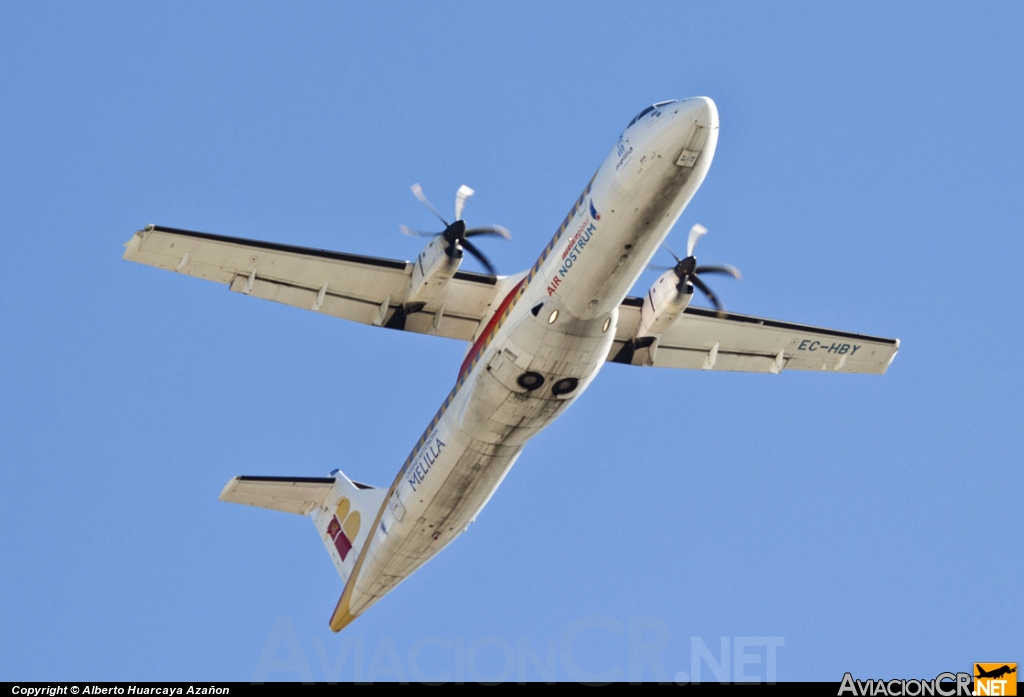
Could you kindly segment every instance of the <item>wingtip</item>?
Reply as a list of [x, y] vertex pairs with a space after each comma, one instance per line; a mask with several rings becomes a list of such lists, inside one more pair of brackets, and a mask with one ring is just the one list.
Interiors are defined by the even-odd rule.
[[[141, 230], [136, 232], [135, 232], [129, 240], [125, 242], [123, 246], [125, 250], [122, 259], [132, 259], [132, 258], [141, 246], [143, 233], [147, 230]], [[152, 226], [147, 226], [148, 228]]]
[[235, 476], [228, 481], [222, 489], [218, 497], [219, 501], [232, 502], [227, 496], [231, 494], [238, 483], [240, 478], [239, 476]]

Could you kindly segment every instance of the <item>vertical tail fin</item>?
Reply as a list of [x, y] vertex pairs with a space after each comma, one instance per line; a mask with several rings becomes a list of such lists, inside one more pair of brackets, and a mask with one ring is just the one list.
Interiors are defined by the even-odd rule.
[[384, 501], [387, 491], [351, 481], [339, 471], [333, 489], [321, 505], [310, 514], [343, 582], [347, 583], [363, 547], [369, 540], [373, 532], [371, 528]]

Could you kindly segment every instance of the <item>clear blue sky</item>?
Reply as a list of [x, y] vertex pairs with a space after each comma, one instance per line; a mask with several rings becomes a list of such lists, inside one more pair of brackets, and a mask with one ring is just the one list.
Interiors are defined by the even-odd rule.
[[[0, 680], [474, 677], [543, 677], [527, 657], [553, 650], [558, 677], [630, 677], [630, 656], [646, 680], [688, 672], [703, 646], [720, 662], [722, 636], [749, 676], [767, 677], [767, 648], [742, 649], [743, 637], [774, 637], [778, 679], [929, 677], [979, 661], [1023, 661], [1021, 491], [1022, 380], [1024, 11], [1019, 3], [793, 3], [391, 3], [4, 3], [0, 9], [0, 225], [5, 252], [0, 283]], [[709, 177], [670, 238], [678, 248], [695, 221], [708, 227], [701, 260], [736, 264], [745, 280], [714, 283], [733, 311], [900, 338], [903, 348], [886, 376], [716, 374], [609, 366], [570, 411], [531, 444], [470, 531], [339, 636], [326, 627], [342, 586], [308, 519], [217, 502], [222, 485], [236, 474], [322, 476], [335, 467], [369, 483], [387, 485], [452, 383], [465, 347], [454, 341], [374, 329], [232, 294], [220, 286], [121, 261], [122, 243], [148, 223], [394, 258], [413, 258], [420, 244], [397, 233], [400, 222], [429, 229], [433, 220], [408, 191], [417, 180], [443, 211], [461, 182], [476, 188], [467, 220], [510, 227], [516, 241], [485, 247], [502, 273], [518, 272], [534, 259], [630, 117], [652, 101], [710, 95], [721, 112], [721, 136]]]

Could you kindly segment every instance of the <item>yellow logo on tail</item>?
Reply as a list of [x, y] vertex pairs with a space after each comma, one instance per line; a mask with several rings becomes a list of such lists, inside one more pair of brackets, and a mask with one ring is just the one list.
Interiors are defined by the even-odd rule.
[[348, 498], [342, 497], [337, 506], [335, 514], [327, 528], [327, 536], [332, 540], [343, 562], [351, 550], [361, 525], [361, 518], [358, 511], [350, 511], [351, 504]]

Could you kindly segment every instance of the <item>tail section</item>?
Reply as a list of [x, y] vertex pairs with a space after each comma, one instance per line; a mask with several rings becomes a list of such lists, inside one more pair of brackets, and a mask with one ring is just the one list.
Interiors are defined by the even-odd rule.
[[321, 505], [310, 514], [343, 582], [347, 584], [363, 547], [370, 539], [374, 522], [388, 491], [353, 482], [338, 471], [333, 490]]
[[362, 549], [369, 539], [373, 522], [384, 501], [386, 491], [351, 481], [338, 470], [334, 478], [303, 478], [242, 476], [231, 479], [221, 493], [220, 500], [272, 509], [311, 517], [342, 580], [347, 583]]

